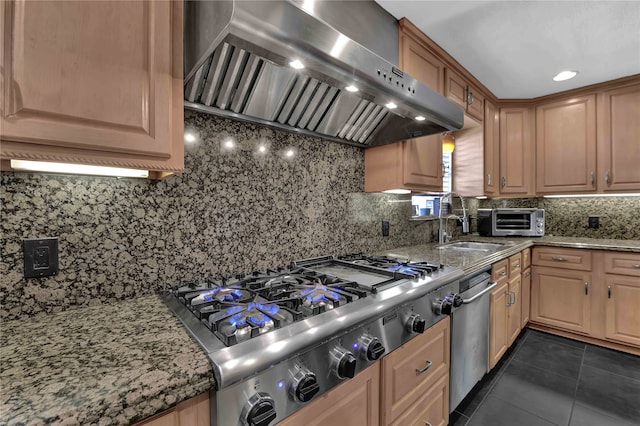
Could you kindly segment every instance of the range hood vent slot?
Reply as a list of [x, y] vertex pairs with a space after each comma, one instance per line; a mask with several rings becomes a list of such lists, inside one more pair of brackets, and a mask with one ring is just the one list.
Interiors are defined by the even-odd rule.
[[[201, 57], [196, 67], [186, 74], [185, 105], [189, 108], [258, 123], [363, 147], [375, 146], [413, 137], [459, 129], [462, 125], [462, 109], [405, 74], [389, 76], [394, 66], [350, 39], [346, 45], [352, 54], [343, 58], [324, 52], [317, 39], [305, 41], [305, 37], [345, 38], [341, 33], [287, 1], [254, 2], [250, 1], [187, 1], [187, 20], [196, 22], [195, 30], [187, 31], [185, 37], [185, 64], [189, 66], [191, 43], [198, 47], [207, 46], [208, 53]], [[293, 54], [298, 51], [308, 68], [296, 70], [287, 65]], [[289, 27], [297, 22], [293, 18], [302, 19], [296, 26], [310, 25], [307, 32], [288, 34]], [[347, 92], [344, 87], [348, 84], [357, 84], [361, 90], [356, 93]], [[207, 11], [224, 23], [206, 21]], [[392, 101], [400, 106], [392, 111], [382, 105]], [[277, 25], [267, 22], [279, 13], [283, 14]], [[414, 120], [418, 114], [427, 117], [427, 123]], [[200, 37], [190, 41], [188, 34], [195, 34]], [[215, 31], [205, 25], [221, 27]], [[307, 34], [315, 29], [318, 36]], [[263, 21], [255, 16], [265, 16]]]

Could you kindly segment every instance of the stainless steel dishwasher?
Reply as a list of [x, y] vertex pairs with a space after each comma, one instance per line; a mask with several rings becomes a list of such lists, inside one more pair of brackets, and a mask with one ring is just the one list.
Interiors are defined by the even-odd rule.
[[497, 284], [492, 281], [487, 269], [463, 278], [460, 282], [460, 291], [459, 295], [462, 299], [462, 304], [452, 312], [451, 350], [450, 391], [450, 413], [454, 410], [479, 380], [488, 372], [490, 292]]

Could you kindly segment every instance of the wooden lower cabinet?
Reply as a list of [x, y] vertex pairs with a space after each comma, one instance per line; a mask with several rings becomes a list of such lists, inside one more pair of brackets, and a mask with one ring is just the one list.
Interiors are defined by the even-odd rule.
[[135, 426], [210, 426], [210, 402], [208, 392], [179, 403], [177, 406], [150, 418], [135, 424]]
[[427, 425], [436, 426], [447, 426], [449, 419], [449, 411], [448, 407], [449, 397], [449, 374], [440, 377], [438, 381], [432, 385], [426, 393], [420, 394], [419, 399], [405, 411], [391, 424], [395, 426], [410, 426], [408, 425], [423, 426]]
[[607, 274], [605, 278], [605, 284], [607, 288], [605, 331], [605, 338], [609, 340], [640, 346], [640, 278], [636, 277]]
[[[399, 424], [412, 424], [427, 413], [436, 417], [430, 421], [432, 425], [440, 424], [440, 417], [445, 416], [445, 424], [448, 417], [448, 385], [450, 358], [450, 319], [447, 317], [430, 328], [422, 335], [415, 338], [386, 356], [382, 360], [381, 397], [381, 425]], [[430, 408], [419, 403], [426, 394], [430, 394], [439, 381], [444, 378], [447, 384], [447, 388], [440, 387], [446, 394], [441, 403], [442, 408]]]
[[379, 395], [380, 373], [380, 363], [375, 363], [364, 370], [352, 379], [346, 381], [319, 397], [315, 401], [288, 417], [278, 424], [284, 426], [338, 425], [353, 426], [375, 426], [379, 424]]
[[583, 334], [589, 334], [591, 325], [590, 307], [591, 307], [589, 287], [591, 279], [591, 272], [538, 266], [533, 266], [532, 271], [531, 294], [531, 320], [539, 323], [557, 327]]
[[519, 274], [510, 279], [508, 285], [508, 291], [507, 322], [507, 342], [509, 347], [515, 341], [521, 330], [521, 319], [522, 317], [521, 312], [522, 308], [521, 293], [521, 275]]
[[507, 333], [507, 312], [509, 296], [508, 293], [508, 282], [504, 282], [493, 289], [490, 295], [490, 324], [489, 337], [490, 335], [489, 349], [490, 353], [489, 358], [489, 368], [492, 369], [504, 354], [508, 348]]

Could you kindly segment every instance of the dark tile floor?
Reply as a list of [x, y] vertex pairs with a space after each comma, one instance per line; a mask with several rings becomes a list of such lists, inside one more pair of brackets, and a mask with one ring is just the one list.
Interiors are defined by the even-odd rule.
[[480, 381], [451, 415], [449, 425], [456, 426], [640, 426], [640, 357], [587, 344], [532, 330], [525, 329], [495, 368]]

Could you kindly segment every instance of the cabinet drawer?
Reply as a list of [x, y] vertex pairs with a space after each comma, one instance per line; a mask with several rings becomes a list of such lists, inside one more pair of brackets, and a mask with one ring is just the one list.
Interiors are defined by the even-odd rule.
[[509, 259], [504, 259], [498, 262], [497, 262], [492, 265], [492, 280], [498, 282], [503, 282], [508, 280], [509, 264]]
[[591, 271], [591, 252], [588, 250], [551, 247], [533, 247], [532, 264], [539, 266], [546, 266], [565, 269], [571, 269], [587, 271]]
[[623, 275], [640, 276], [640, 253], [626, 252], [615, 252], [611, 253], [605, 253], [605, 272], [610, 273]]
[[433, 426], [445, 426], [448, 424], [449, 416], [448, 402], [449, 398], [449, 375], [444, 375], [425, 393], [421, 395], [419, 399], [391, 424], [397, 426], [413, 425], [418, 426], [430, 425]]
[[520, 274], [522, 269], [522, 260], [521, 253], [512, 256], [508, 258], [509, 270], [509, 279], [511, 279]]
[[[422, 397], [426, 394], [433, 385], [443, 376], [448, 376], [450, 355], [450, 319], [446, 318], [430, 328], [422, 335], [415, 338], [386, 356], [382, 360], [382, 381], [381, 404], [382, 424], [389, 424], [395, 421]], [[421, 372], [417, 370], [424, 370], [427, 365], [431, 367]]]

